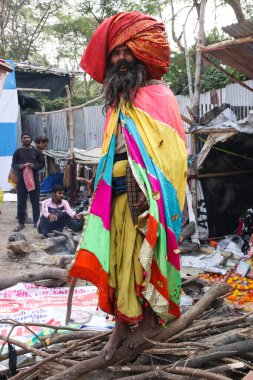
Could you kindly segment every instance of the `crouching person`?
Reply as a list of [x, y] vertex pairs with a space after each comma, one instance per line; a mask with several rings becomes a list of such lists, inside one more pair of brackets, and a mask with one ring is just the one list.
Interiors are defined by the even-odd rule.
[[83, 225], [83, 218], [81, 214], [77, 214], [74, 210], [72, 210], [68, 202], [63, 199], [64, 193], [64, 189], [62, 185], [54, 185], [52, 192], [52, 197], [43, 201], [40, 219], [38, 225], [38, 232], [46, 238], [50, 232], [55, 231], [62, 231], [64, 227], [69, 228], [76, 232], [81, 230]]

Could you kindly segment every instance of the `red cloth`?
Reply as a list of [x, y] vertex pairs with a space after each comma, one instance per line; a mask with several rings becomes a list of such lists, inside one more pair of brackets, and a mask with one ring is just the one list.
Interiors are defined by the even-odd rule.
[[23, 177], [26, 188], [28, 192], [35, 190], [35, 184], [34, 180], [33, 171], [29, 166], [26, 166], [23, 170]]
[[168, 71], [170, 59], [170, 49], [166, 37], [164, 24], [160, 23], [153, 18], [138, 11], [132, 12], [121, 12], [105, 20], [97, 29], [93, 35], [83, 55], [80, 65], [89, 75], [99, 83], [103, 83], [108, 58], [113, 49], [122, 45], [127, 45], [135, 56], [146, 66], [149, 79], [161, 79], [162, 75]]

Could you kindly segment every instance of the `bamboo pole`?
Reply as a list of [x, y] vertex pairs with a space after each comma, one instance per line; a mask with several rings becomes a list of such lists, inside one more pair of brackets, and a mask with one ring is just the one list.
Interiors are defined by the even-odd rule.
[[[190, 125], [193, 125], [194, 123], [192, 120], [185, 116], [181, 114], [181, 117], [183, 121]], [[185, 132], [189, 134], [192, 132]]]
[[[195, 122], [199, 122], [199, 113], [200, 91], [201, 67], [202, 59], [202, 54], [198, 47], [203, 46], [204, 40], [204, 24], [205, 12], [206, 0], [202, 0], [200, 6], [199, 27], [197, 47], [196, 62], [195, 80], [193, 102], [192, 109], [194, 116]], [[192, 203], [193, 211], [195, 215], [196, 225], [197, 223], [197, 181], [196, 177], [197, 173], [197, 164], [196, 159], [190, 170], [190, 174], [193, 179], [191, 180], [190, 189], [192, 197]], [[191, 136], [191, 154], [196, 156], [197, 152], [197, 142], [196, 137], [193, 133]], [[196, 232], [197, 230], [197, 224], [196, 226]]]
[[198, 122], [199, 120], [199, 112], [200, 90], [201, 71], [202, 61], [202, 53], [200, 47], [204, 45], [204, 33], [205, 35], [204, 29], [205, 11], [206, 1], [208, 0], [201, 0], [200, 8], [199, 25], [199, 29], [197, 41], [196, 56], [196, 63], [195, 80], [194, 89], [193, 106], [192, 110], [195, 115], [195, 121]]
[[186, 134], [192, 134], [196, 135], [201, 134], [220, 133], [229, 132], [235, 132], [239, 133], [239, 131], [234, 128], [219, 129], [210, 127], [204, 127], [206, 128], [198, 129], [197, 129], [193, 131], [186, 132]]
[[236, 83], [237, 83], [241, 86], [252, 92], [253, 92], [253, 88], [249, 87], [249, 86], [238, 79], [237, 79], [234, 77], [224, 69], [218, 65], [216, 64], [206, 56], [204, 55], [203, 54], [203, 59], [209, 64], [216, 68], [219, 71], [225, 75], [230, 79]]
[[[82, 109], [82, 108], [94, 103], [97, 101], [101, 100], [104, 96], [103, 94], [97, 97], [82, 104], [78, 106], [71, 107], [72, 110], [75, 110]], [[50, 114], [55, 114], [63, 111], [67, 111], [69, 110], [69, 106], [68, 108], [66, 108], [58, 110], [47, 112], [45, 113]], [[37, 112], [34, 114], [43, 114], [43, 112]]]
[[219, 42], [208, 46], [204, 46], [204, 44], [200, 45], [199, 44], [198, 51], [199, 49], [202, 53], [208, 53], [215, 50], [221, 50], [227, 48], [239, 46], [245, 44], [252, 44], [253, 42], [253, 36], [249, 36], [247, 37], [237, 38], [232, 40], [228, 40]]
[[185, 54], [186, 68], [187, 73], [188, 85], [190, 101], [192, 104], [193, 96], [192, 83], [192, 79], [190, 67], [190, 63], [189, 52], [187, 42], [186, 34], [185, 29], [185, 24], [183, 27], [183, 33], [185, 49], [184, 50]]
[[73, 114], [71, 104], [71, 96], [70, 92], [69, 85], [65, 85], [66, 93], [67, 91], [68, 108], [67, 127], [69, 128], [70, 146], [70, 159], [73, 160], [74, 160], [74, 129]]
[[65, 87], [67, 94], [68, 105], [67, 114], [67, 126], [69, 130], [70, 148], [70, 204], [76, 203], [75, 202], [77, 198], [76, 183], [76, 170], [75, 166], [74, 147], [74, 126], [73, 115], [73, 111], [71, 103], [71, 95], [69, 85], [65, 85]]
[[253, 170], [244, 170], [240, 171], [227, 172], [221, 173], [212, 173], [198, 174], [197, 177], [200, 178], [207, 178], [218, 177], [231, 176], [236, 175], [249, 174], [253, 173]]
[[67, 304], [67, 308], [65, 321], [65, 325], [68, 325], [70, 321], [72, 308], [72, 301], [75, 287], [77, 279], [73, 277], [72, 276], [69, 290]]

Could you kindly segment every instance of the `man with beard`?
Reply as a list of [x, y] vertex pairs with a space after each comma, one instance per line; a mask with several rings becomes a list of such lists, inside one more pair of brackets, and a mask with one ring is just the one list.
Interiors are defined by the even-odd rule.
[[44, 159], [42, 153], [32, 146], [31, 143], [32, 142], [31, 135], [27, 132], [23, 132], [21, 135], [22, 147], [18, 149], [14, 152], [12, 163], [12, 169], [16, 171], [18, 176], [17, 191], [17, 195], [18, 217], [19, 225], [14, 229], [15, 233], [25, 228], [25, 214], [27, 198], [28, 192], [32, 206], [34, 227], [37, 228], [37, 223], [39, 219], [40, 213], [39, 203], [40, 187], [38, 175], [38, 171], [42, 169], [45, 164]]
[[[95, 181], [95, 190], [88, 220], [75, 262], [70, 271], [70, 275], [91, 281], [98, 287], [98, 306], [107, 313], [115, 315], [115, 329], [101, 354], [106, 360], [110, 359], [121, 344], [133, 347], [143, 343], [144, 339], [153, 337], [163, 324], [180, 315], [180, 267], [177, 242], [180, 233], [181, 213], [184, 203], [186, 175], [186, 153], [184, 132], [176, 100], [169, 88], [160, 78], [169, 70], [169, 48], [163, 25], [152, 18], [139, 12], [122, 12], [107, 19], [99, 27], [93, 36], [82, 58], [81, 66], [92, 78], [105, 85], [105, 108], [107, 113], [102, 150]], [[134, 325], [138, 325], [134, 330], [130, 327]]]

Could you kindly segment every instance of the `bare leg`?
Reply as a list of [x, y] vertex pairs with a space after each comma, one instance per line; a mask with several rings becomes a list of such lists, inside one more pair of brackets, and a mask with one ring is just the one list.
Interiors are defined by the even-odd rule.
[[106, 360], [110, 360], [116, 351], [117, 349], [121, 344], [127, 337], [130, 332], [130, 330], [129, 326], [122, 322], [119, 322], [117, 318], [116, 317], [115, 323], [115, 327], [109, 339], [109, 340], [103, 349], [101, 350], [100, 355]]
[[149, 305], [147, 308], [145, 308], [143, 321], [140, 324], [128, 337], [125, 343], [124, 343], [127, 347], [132, 348], [137, 347], [143, 343], [145, 342], [145, 338], [151, 338], [161, 331], [161, 325], [158, 323], [157, 318], [154, 312]]

